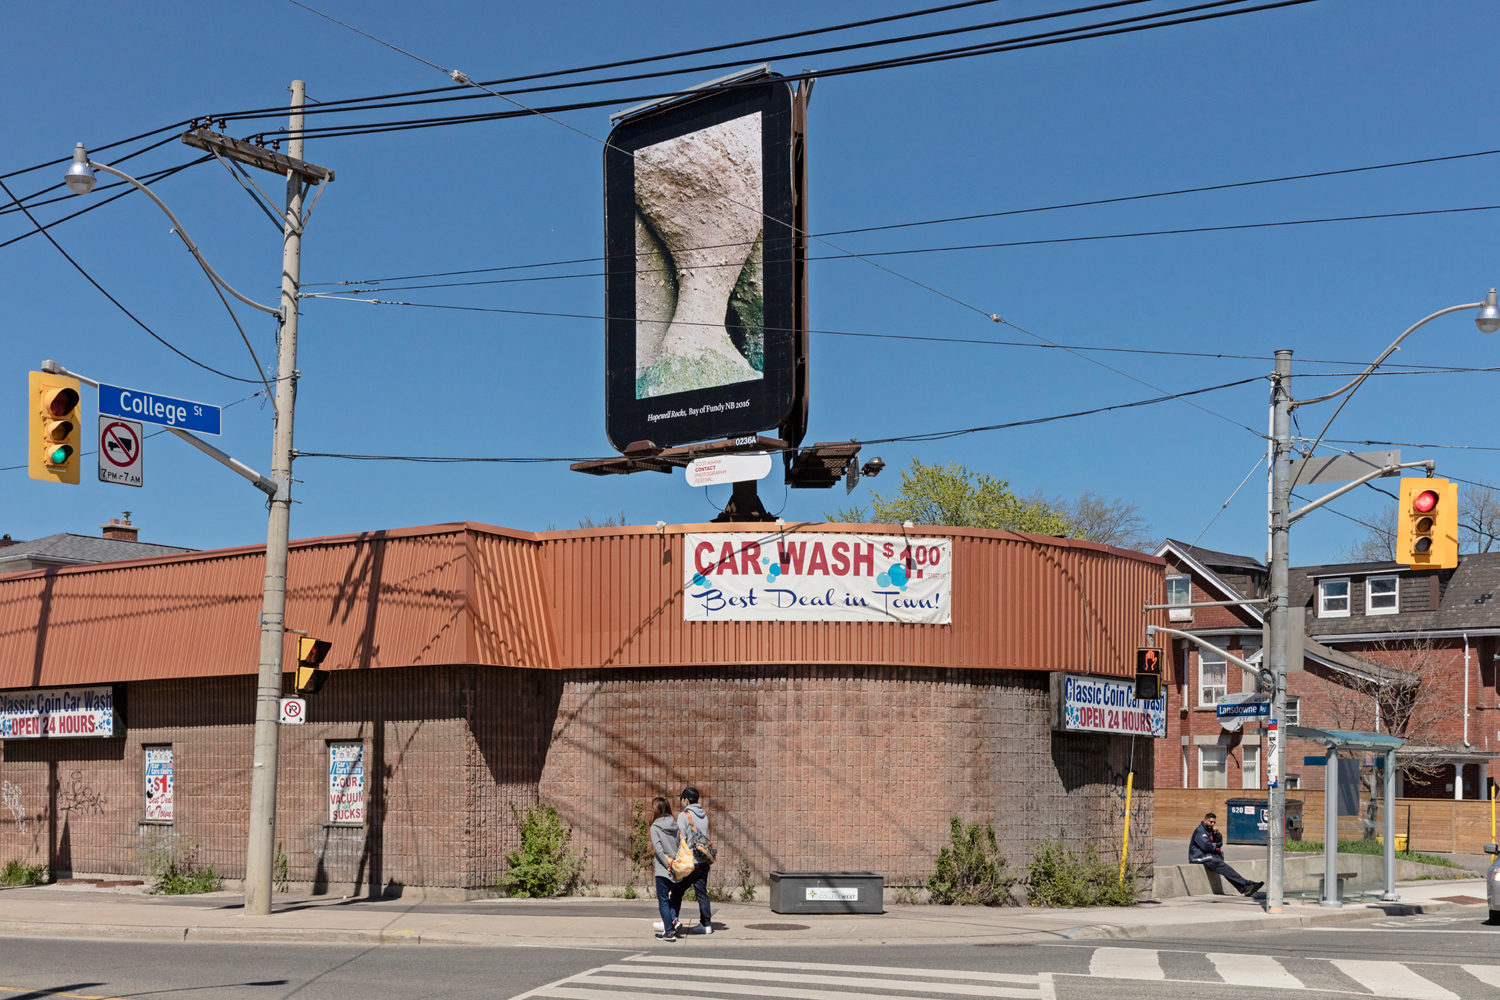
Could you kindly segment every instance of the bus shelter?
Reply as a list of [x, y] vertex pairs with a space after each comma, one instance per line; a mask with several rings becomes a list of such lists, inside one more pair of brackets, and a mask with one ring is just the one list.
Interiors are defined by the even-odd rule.
[[1384, 891], [1380, 899], [1390, 901], [1400, 898], [1395, 892], [1395, 840], [1394, 817], [1395, 783], [1395, 755], [1398, 748], [1405, 745], [1405, 740], [1387, 734], [1293, 726], [1288, 726], [1287, 736], [1322, 743], [1325, 748], [1324, 839], [1324, 888], [1320, 906], [1334, 908], [1343, 906], [1339, 891], [1337, 834], [1338, 822], [1339, 753], [1354, 754], [1372, 752], [1383, 755], [1384, 787]]

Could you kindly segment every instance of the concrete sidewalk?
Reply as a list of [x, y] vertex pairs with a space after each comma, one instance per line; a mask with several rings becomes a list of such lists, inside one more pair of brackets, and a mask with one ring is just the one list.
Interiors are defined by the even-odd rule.
[[[1044, 941], [1217, 934], [1344, 922], [1375, 916], [1438, 912], [1484, 900], [1484, 882], [1469, 879], [1401, 885], [1402, 902], [1328, 909], [1292, 902], [1281, 915], [1265, 915], [1259, 902], [1238, 897], [1206, 897], [1147, 902], [1134, 907], [1075, 910], [891, 905], [884, 915], [810, 916], [773, 914], [766, 903], [716, 903], [713, 936], [691, 936], [675, 947], [653, 940], [654, 902], [572, 897], [554, 900], [481, 900], [465, 902], [414, 902], [316, 897], [278, 897], [273, 916], [243, 917], [238, 894], [218, 893], [184, 897], [154, 897], [136, 892], [65, 886], [0, 889], [0, 936], [216, 941], [572, 947], [576, 948], [719, 947], [747, 944], [886, 945], [924, 943], [1008, 944]], [[692, 903], [683, 917], [696, 919]]]

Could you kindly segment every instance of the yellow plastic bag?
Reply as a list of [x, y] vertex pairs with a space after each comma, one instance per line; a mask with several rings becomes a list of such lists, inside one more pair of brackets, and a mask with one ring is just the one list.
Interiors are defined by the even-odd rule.
[[679, 845], [679, 849], [672, 861], [669, 868], [674, 880], [680, 882], [691, 874], [698, 865], [692, 849], [685, 838], [681, 838]]

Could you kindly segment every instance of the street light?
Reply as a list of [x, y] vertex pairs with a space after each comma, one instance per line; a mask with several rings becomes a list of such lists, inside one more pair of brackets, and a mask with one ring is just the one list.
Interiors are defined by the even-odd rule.
[[213, 270], [169, 208], [142, 182], [112, 167], [89, 160], [84, 144], [78, 143], [64, 178], [70, 190], [80, 194], [91, 192], [96, 182], [94, 171], [101, 170], [129, 182], [153, 200], [171, 220], [178, 235], [213, 282], [249, 306], [276, 316], [280, 324], [277, 390], [271, 477], [262, 477], [188, 434], [183, 437], [242, 475], [253, 476], [270, 497], [255, 711], [254, 746], [245, 877], [245, 915], [265, 915], [271, 912], [277, 770], [279, 747], [279, 701], [281, 693], [292, 473], [294, 408], [296, 394], [301, 242], [305, 222], [304, 199], [313, 184], [331, 182], [333, 171], [302, 161], [305, 83], [292, 81], [289, 157], [200, 129], [182, 136], [185, 143], [283, 175], [287, 182], [281, 270], [281, 306], [277, 309], [254, 301], [235, 290]]
[[96, 177], [93, 169], [89, 166], [87, 153], [84, 145], [81, 141], [76, 147], [73, 154], [73, 161], [66, 172], [65, 181], [70, 190], [76, 194], [86, 194], [92, 191], [96, 183]]
[[[1270, 590], [1266, 617], [1268, 658], [1272, 677], [1272, 720], [1285, 720], [1289, 633], [1289, 530], [1293, 521], [1290, 509], [1292, 483], [1289, 469], [1292, 455], [1291, 414], [1294, 408], [1345, 396], [1307, 453], [1310, 457], [1333, 422], [1357, 389], [1399, 346], [1406, 337], [1433, 319], [1456, 311], [1479, 310], [1475, 325], [1486, 334], [1500, 331], [1500, 306], [1493, 288], [1483, 301], [1452, 306], [1428, 315], [1407, 329], [1364, 371], [1343, 387], [1312, 399], [1293, 401], [1290, 392], [1292, 350], [1277, 350], [1271, 402], [1272, 431], [1271, 464]], [[1271, 789], [1268, 844], [1267, 910], [1281, 913], [1284, 883], [1285, 790], [1283, 782], [1286, 738], [1277, 739], [1271, 762], [1278, 783]], [[1343, 489], [1299, 509], [1298, 518], [1339, 494]], [[1394, 843], [1393, 817], [1387, 815], [1386, 844]]]

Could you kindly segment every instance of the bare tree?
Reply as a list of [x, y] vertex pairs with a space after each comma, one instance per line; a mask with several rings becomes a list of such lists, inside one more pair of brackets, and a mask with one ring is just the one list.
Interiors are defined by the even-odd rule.
[[1040, 491], [1027, 498], [1027, 502], [1045, 504], [1063, 515], [1071, 525], [1070, 537], [1081, 538], [1121, 548], [1150, 552], [1158, 546], [1159, 541], [1150, 534], [1150, 526], [1140, 511], [1140, 505], [1121, 498], [1108, 499], [1096, 491], [1088, 490], [1072, 501], [1061, 498], [1045, 499]]
[[1500, 494], [1492, 483], [1481, 479], [1466, 486], [1460, 493], [1458, 514], [1460, 550], [1466, 553], [1489, 553], [1500, 538]]
[[1381, 508], [1376, 514], [1365, 519], [1366, 529], [1362, 537], [1342, 549], [1342, 558], [1348, 562], [1390, 562], [1395, 560], [1396, 552], [1397, 507], [1394, 503]]
[[583, 529], [592, 528], [615, 527], [622, 527], [627, 524], [623, 509], [617, 517], [611, 515], [605, 517], [598, 521], [593, 520], [589, 515], [579, 520], [579, 528]]
[[[1366, 658], [1375, 661], [1368, 675], [1334, 674], [1302, 699], [1313, 711], [1303, 714], [1303, 723], [1357, 731], [1381, 731], [1407, 740], [1407, 745], [1396, 757], [1398, 771], [1406, 777], [1425, 782], [1441, 774], [1448, 762], [1433, 751], [1452, 742], [1445, 737], [1450, 722], [1462, 716], [1462, 701], [1455, 691], [1454, 672], [1446, 668], [1439, 650], [1429, 638], [1407, 642], [1380, 642]], [[1379, 799], [1374, 768], [1361, 778], [1368, 792], [1367, 811], [1364, 821], [1366, 836], [1373, 836]]]

